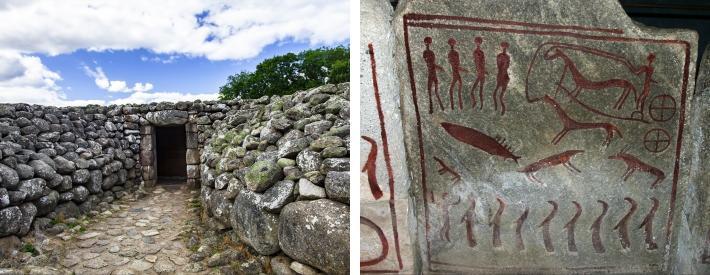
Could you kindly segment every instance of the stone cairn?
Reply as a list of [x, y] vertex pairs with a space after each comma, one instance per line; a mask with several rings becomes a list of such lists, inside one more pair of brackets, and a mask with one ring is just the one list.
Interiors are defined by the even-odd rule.
[[110, 209], [113, 201], [127, 196], [136, 197], [156, 182], [151, 126], [185, 125], [187, 134], [187, 183], [199, 189], [207, 225], [236, 235], [260, 255], [272, 256], [272, 270], [277, 273], [314, 270], [311, 266], [329, 273], [347, 273], [349, 248], [349, 159], [349, 96], [348, 83], [338, 85], [327, 85], [291, 95], [267, 97], [253, 100], [205, 101], [102, 106], [58, 107], [18, 104], [0, 104], [0, 241], [22, 237], [35, 230], [58, 235], [69, 228], [61, 221], [85, 215], [92, 216]]
[[287, 96], [257, 99], [243, 105], [241, 109], [228, 114], [221, 122], [213, 124], [218, 130], [206, 144], [201, 157], [201, 185], [200, 195], [204, 210], [208, 216], [207, 224], [211, 227], [234, 231], [239, 238], [261, 255], [276, 255], [271, 261], [273, 271], [280, 274], [292, 274], [289, 268], [297, 270], [307, 268], [304, 264], [332, 274], [348, 273], [349, 238], [349, 89], [347, 83], [336, 86], [329, 85]]

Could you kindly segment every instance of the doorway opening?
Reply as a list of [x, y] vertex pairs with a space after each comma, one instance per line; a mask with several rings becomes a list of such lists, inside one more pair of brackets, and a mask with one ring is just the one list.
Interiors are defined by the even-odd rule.
[[158, 183], [165, 184], [178, 183], [182, 183], [186, 182], [186, 135], [184, 125], [173, 127], [155, 127], [156, 163]]

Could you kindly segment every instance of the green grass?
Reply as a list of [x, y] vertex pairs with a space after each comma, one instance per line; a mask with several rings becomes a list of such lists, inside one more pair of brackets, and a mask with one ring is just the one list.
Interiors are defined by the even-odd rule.
[[37, 251], [33, 244], [28, 242], [29, 243], [24, 243], [20, 251], [23, 252], [28, 252], [32, 254], [32, 256], [37, 256], [39, 255], [39, 251]]

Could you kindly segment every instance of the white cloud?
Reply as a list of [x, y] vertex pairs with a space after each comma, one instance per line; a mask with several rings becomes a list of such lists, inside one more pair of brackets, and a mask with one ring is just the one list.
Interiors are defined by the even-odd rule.
[[108, 102], [108, 104], [117, 104], [140, 103], [160, 102], [165, 101], [173, 102], [184, 101], [193, 101], [198, 99], [203, 100], [215, 100], [218, 98], [218, 94], [214, 93], [205, 93], [195, 94], [191, 93], [171, 92], [158, 92], [152, 93], [140, 92], [136, 92], [125, 98], [113, 100]]
[[111, 92], [131, 93], [134, 92], [145, 92], [149, 91], [153, 89], [153, 85], [150, 83], [144, 83], [138, 82], [134, 84], [133, 88], [128, 88], [127, 82], [120, 80], [110, 80], [106, 75], [101, 67], [97, 67], [93, 69], [85, 65], [83, 67], [85, 73], [90, 77], [94, 78], [94, 81], [97, 86], [102, 89]]
[[[159, 54], [201, 56], [214, 60], [238, 60], [257, 56], [265, 46], [281, 41], [292, 40], [306, 43], [331, 45], [346, 41], [349, 37], [349, 0], [249, 0], [237, 1], [215, 0], [180, 0], [158, 1], [128, 0], [121, 1], [103, 0], [90, 1], [78, 0], [57, 1], [53, 0], [9, 1], [0, 6], [0, 17], [4, 23], [0, 25], [0, 49], [10, 50], [23, 53], [42, 53], [52, 55], [72, 52], [79, 49], [87, 49], [96, 51], [113, 50], [127, 50], [143, 48]], [[198, 21], [197, 14], [203, 15]]]
[[9, 51], [0, 51], [0, 102], [5, 103], [24, 103], [63, 106], [75, 105], [98, 104], [103, 104], [102, 100], [67, 100], [66, 96], [56, 82], [62, 80], [59, 74], [50, 70], [43, 65], [39, 57], [25, 55]]

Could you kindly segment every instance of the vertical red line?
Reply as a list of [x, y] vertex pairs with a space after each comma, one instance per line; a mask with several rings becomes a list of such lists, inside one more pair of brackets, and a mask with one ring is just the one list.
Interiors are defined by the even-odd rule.
[[376, 64], [374, 50], [372, 43], [368, 43], [368, 48], [370, 56], [372, 76], [377, 111], [380, 122], [380, 128], [383, 151], [388, 177], [388, 183], [390, 195], [389, 204], [392, 219], [393, 229], [393, 234], [397, 258], [400, 270], [403, 266], [400, 253], [397, 224], [395, 206], [394, 201], [395, 197], [393, 171], [389, 152], [387, 135], [385, 126], [384, 115], [381, 104], [381, 99], [377, 79]]
[[429, 239], [429, 230], [430, 232], [428, 202], [426, 196], [428, 193], [428, 189], [426, 183], [426, 175], [423, 140], [423, 135], [421, 127], [421, 119], [418, 105], [418, 101], [412, 63], [410, 46], [409, 45], [409, 38], [408, 27], [410, 14], [405, 14], [403, 17], [403, 32], [406, 55], [407, 66], [412, 94], [412, 98], [416, 117], [416, 123], [418, 139], [418, 145], [420, 153], [419, 155], [420, 159], [422, 190], [424, 206], [425, 224], [425, 234], [427, 245], [427, 259], [428, 269], [431, 270], [431, 252], [430, 254], [431, 245]]
[[683, 82], [681, 92], [681, 106], [680, 110], [678, 136], [676, 147], [676, 158], [674, 168], [673, 183], [671, 192], [669, 216], [666, 227], [666, 243], [670, 242], [670, 237], [672, 233], [672, 224], [675, 206], [675, 202], [677, 193], [677, 185], [679, 174], [679, 168], [680, 164], [679, 161], [680, 157], [683, 133], [685, 118], [685, 110], [687, 94], [687, 89], [689, 73], [690, 55], [690, 44], [685, 41], [681, 41], [685, 47], [685, 61], [683, 77]]

